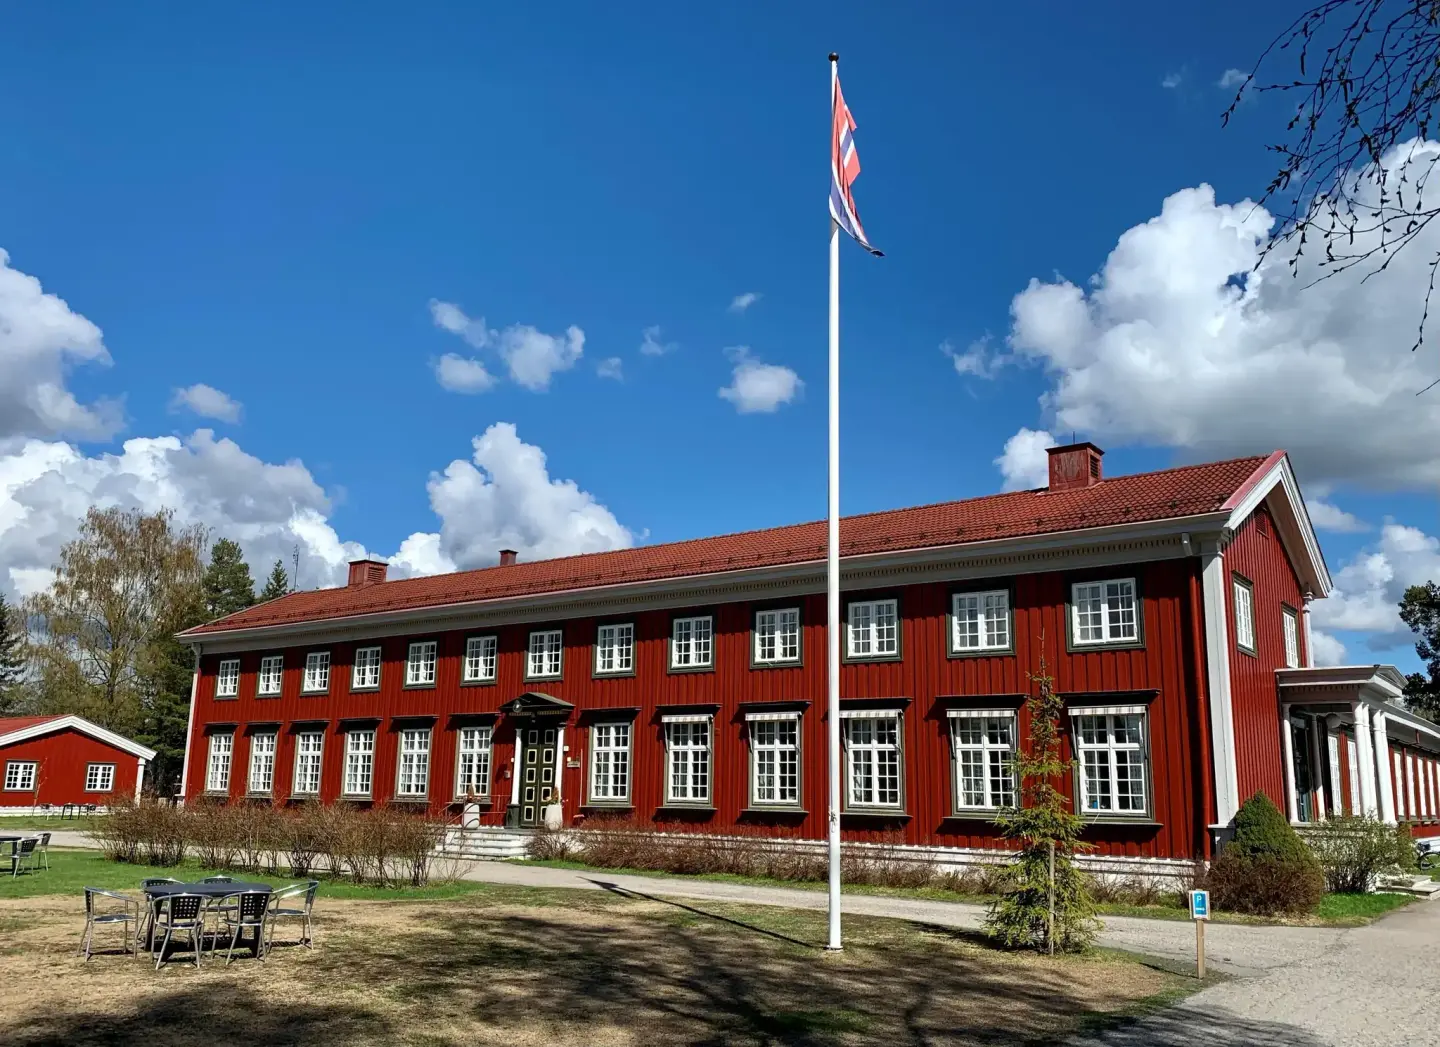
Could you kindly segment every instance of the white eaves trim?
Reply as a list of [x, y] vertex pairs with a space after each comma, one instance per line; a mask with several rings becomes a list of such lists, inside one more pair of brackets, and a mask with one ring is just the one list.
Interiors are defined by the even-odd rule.
[[1315, 532], [1287, 454], [1281, 454], [1232, 509], [1225, 527], [1233, 532], [1278, 489], [1285, 497], [1271, 500], [1270, 508], [1280, 537], [1300, 578], [1301, 588], [1317, 599], [1327, 597], [1334, 587]]
[[0, 748], [68, 729], [72, 729], [145, 761], [153, 761], [156, 756], [156, 751], [110, 731], [76, 715], [66, 715], [43, 721], [4, 735], [0, 735]]

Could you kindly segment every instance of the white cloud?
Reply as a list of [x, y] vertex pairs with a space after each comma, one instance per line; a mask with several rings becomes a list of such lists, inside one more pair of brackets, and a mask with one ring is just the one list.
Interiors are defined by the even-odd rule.
[[1367, 646], [1376, 651], [1414, 644], [1413, 634], [1398, 617], [1398, 606], [1406, 587], [1440, 579], [1440, 540], [1414, 527], [1388, 522], [1382, 528], [1377, 542], [1360, 552], [1334, 576], [1334, 588], [1330, 597], [1315, 601], [1311, 608], [1314, 625], [1327, 631], [1346, 630], [1368, 633]]
[[486, 326], [484, 318], [472, 319], [466, 315], [460, 307], [452, 303], [431, 299], [429, 305], [432, 319], [436, 326], [459, 336], [474, 348], [485, 348], [490, 342], [491, 333]]
[[239, 423], [243, 406], [222, 391], [203, 383], [197, 383], [187, 387], [175, 389], [170, 404], [171, 411], [186, 410], [203, 417], [234, 423]]
[[619, 357], [610, 357], [599, 361], [596, 366], [597, 375], [602, 378], [618, 380], [623, 380], [623, 360]]
[[1172, 72], [1165, 75], [1162, 79], [1161, 86], [1166, 89], [1175, 89], [1179, 87], [1183, 81], [1183, 72]]
[[743, 313], [763, 297], [762, 293], [758, 292], [745, 292], [734, 297], [731, 302], [729, 307], [729, 311], [735, 313]]
[[675, 342], [667, 343], [662, 341], [662, 332], [660, 326], [648, 326], [642, 333], [642, 342], [639, 350], [641, 354], [651, 356], [658, 356], [666, 354], [679, 347]]
[[1347, 654], [1345, 646], [1341, 641], [1322, 630], [1312, 628], [1311, 640], [1315, 662], [1318, 666], [1330, 666], [1346, 664]]
[[753, 357], [748, 347], [731, 347], [725, 351], [735, 363], [730, 385], [720, 389], [717, 395], [733, 403], [739, 413], [772, 413], [782, 405], [791, 402], [803, 388], [804, 383], [792, 369], [780, 365], [766, 364]]
[[941, 342], [940, 351], [951, 360], [955, 370], [959, 375], [987, 379], [993, 378], [1007, 362], [1005, 355], [994, 352], [988, 336], [971, 342], [963, 353], [955, 349], [949, 341]]
[[1371, 529], [1369, 524], [1318, 495], [1306, 497], [1306, 505], [1312, 524], [1316, 529], [1340, 533], [1357, 533], [1367, 531]]
[[432, 363], [438, 383], [448, 391], [469, 394], [484, 392], [492, 388], [496, 382], [496, 378], [491, 374], [480, 360], [453, 353], [447, 353]]
[[[499, 330], [489, 329], [484, 318], [470, 318], [457, 304], [431, 299], [429, 305], [433, 322], [442, 329], [458, 336], [475, 349], [494, 351], [506, 365], [510, 379], [532, 391], [546, 391], [554, 374], [573, 368], [583, 354], [585, 335], [581, 328], [572, 324], [561, 334], [549, 335], [530, 325], [516, 324]], [[434, 366], [440, 384], [451, 391], [476, 392], [490, 388], [495, 380], [479, 358], [468, 358], [451, 353], [444, 356]]]
[[1217, 82], [1217, 86], [1222, 89], [1236, 88], [1244, 84], [1249, 79], [1249, 74], [1243, 70], [1236, 68], [1227, 68]]
[[1049, 431], [1038, 431], [1023, 427], [1007, 440], [1001, 455], [994, 460], [1004, 479], [1004, 491], [1027, 490], [1047, 486], [1049, 481], [1047, 449], [1056, 445], [1056, 441]]
[[108, 439], [123, 426], [123, 413], [120, 403], [102, 399], [87, 405], [79, 403], [64, 383], [69, 369], [76, 364], [90, 363], [108, 366], [112, 362], [98, 326], [71, 310], [63, 299], [44, 291], [38, 279], [10, 266], [8, 253], [0, 248], [0, 440], [22, 436], [50, 437], [71, 436], [80, 439]]

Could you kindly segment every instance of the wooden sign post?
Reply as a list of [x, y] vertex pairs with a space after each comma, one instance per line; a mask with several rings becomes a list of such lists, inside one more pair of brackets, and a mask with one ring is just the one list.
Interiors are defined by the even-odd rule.
[[1204, 927], [1210, 916], [1210, 903], [1209, 892], [1204, 890], [1194, 890], [1189, 893], [1191, 917], [1196, 929], [1196, 957], [1197, 979], [1205, 978], [1205, 936]]

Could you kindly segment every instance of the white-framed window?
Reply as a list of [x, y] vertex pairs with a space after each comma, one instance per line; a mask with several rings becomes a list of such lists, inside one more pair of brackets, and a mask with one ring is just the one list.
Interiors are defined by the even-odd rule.
[[427, 728], [403, 728], [399, 733], [399, 749], [397, 771], [396, 795], [402, 797], [422, 797], [427, 794], [429, 769], [431, 730]]
[[420, 641], [409, 644], [407, 656], [405, 686], [433, 686], [436, 679], [437, 641]]
[[1139, 638], [1139, 613], [1134, 579], [1117, 579], [1077, 583], [1072, 586], [1072, 641], [1077, 645], [1136, 642]]
[[107, 793], [112, 792], [114, 787], [115, 769], [115, 763], [91, 763], [87, 765], [85, 783], [85, 791]]
[[849, 604], [847, 634], [847, 656], [851, 658], [868, 658], [893, 657], [899, 654], [898, 602], [894, 599], [858, 601]]
[[956, 653], [996, 650], [1008, 650], [1011, 646], [1009, 590], [989, 590], [991, 591], [955, 593], [952, 597], [951, 630], [951, 650]]
[[1016, 802], [1016, 785], [1014, 763], [1016, 748], [1016, 713], [1008, 710], [964, 710], [949, 711], [954, 764], [955, 804], [956, 810], [991, 810], [1014, 806]]
[[381, 647], [377, 646], [359, 647], [354, 652], [351, 689], [356, 690], [376, 689], [380, 686], [381, 666]]
[[1285, 607], [1282, 611], [1282, 619], [1286, 668], [1298, 668], [1300, 664], [1299, 637], [1298, 617], [1295, 611]]
[[497, 670], [498, 637], [492, 635], [474, 636], [467, 638], [462, 674], [462, 683], [489, 682], [496, 680]]
[[678, 714], [662, 717], [666, 740], [666, 802], [676, 804], [707, 804], [711, 797], [711, 756], [712, 716], [705, 714]]
[[330, 683], [330, 653], [326, 651], [307, 652], [303, 678], [302, 690], [306, 692], [328, 692]]
[[219, 662], [217, 673], [215, 694], [216, 698], [233, 698], [238, 696], [240, 675], [240, 659], [224, 659]]
[[283, 669], [283, 655], [268, 655], [261, 658], [257, 681], [257, 694], [263, 696], [279, 695], [282, 689]]
[[320, 792], [322, 763], [324, 743], [324, 733], [319, 731], [304, 731], [296, 734], [292, 790], [294, 795], [315, 795]]
[[207, 792], [221, 793], [228, 792], [234, 736], [230, 732], [212, 733], [209, 737], [209, 745], [205, 787]]
[[632, 725], [627, 722], [596, 722], [591, 727], [591, 756], [590, 799], [592, 803], [628, 803], [630, 796], [630, 760]]
[[1079, 764], [1078, 773], [1080, 808], [1083, 812], [1131, 815], [1141, 815], [1148, 811], [1144, 707], [1118, 707], [1103, 709], [1071, 709], [1074, 743]]
[[709, 667], [713, 665], [713, 617], [707, 615], [674, 619], [672, 627], [671, 652], [671, 667], [683, 669]]
[[277, 733], [268, 731], [252, 733], [250, 740], [250, 758], [247, 791], [252, 794], [270, 794], [273, 790]]
[[801, 794], [800, 761], [800, 714], [796, 712], [763, 712], [747, 714], [746, 718], [751, 744], [751, 805], [757, 807], [799, 807]]
[[1252, 584], [1236, 575], [1232, 580], [1237, 644], [1241, 650], [1255, 654], [1256, 648], [1253, 591]]
[[530, 633], [528, 642], [526, 675], [528, 679], [558, 678], [562, 673], [563, 638], [561, 629], [553, 630], [537, 630]]
[[343, 790], [345, 796], [371, 796], [372, 789], [376, 732], [372, 729], [352, 729], [346, 733], [346, 743]]
[[456, 797], [489, 797], [492, 750], [492, 727], [487, 724], [460, 728], [457, 744]]
[[34, 791], [37, 773], [37, 763], [32, 761], [9, 761], [6, 765], [4, 784], [4, 791], [15, 791], [30, 792]]
[[902, 804], [902, 774], [901, 719], [898, 711], [842, 711], [847, 766], [846, 785], [846, 806], [852, 808], [900, 808]]
[[597, 675], [634, 672], [634, 625], [630, 623], [617, 623], [598, 626], [595, 650], [595, 664], [594, 671]]
[[755, 613], [753, 661], [758, 665], [800, 662], [801, 656], [801, 642], [800, 611], [798, 607], [760, 610]]

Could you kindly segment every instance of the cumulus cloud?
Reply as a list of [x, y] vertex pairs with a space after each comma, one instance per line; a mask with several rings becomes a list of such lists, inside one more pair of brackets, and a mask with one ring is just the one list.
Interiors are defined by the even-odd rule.
[[1162, 88], [1172, 90], [1178, 88], [1183, 82], [1183, 72], [1172, 72], [1165, 75], [1162, 79], [1161, 84]]
[[1311, 522], [1316, 529], [1340, 533], [1357, 533], [1370, 530], [1370, 525], [1321, 496], [1313, 495], [1306, 498], [1306, 504]]
[[1413, 634], [1398, 617], [1398, 606], [1406, 588], [1430, 580], [1440, 580], [1440, 539], [1417, 528], [1389, 521], [1381, 529], [1378, 541], [1361, 551], [1334, 576], [1334, 588], [1330, 597], [1315, 602], [1312, 607], [1313, 625], [1326, 631], [1347, 630], [1369, 634], [1366, 643], [1371, 650], [1380, 651], [1413, 644]]
[[472, 319], [466, 315], [460, 307], [452, 303], [431, 299], [429, 305], [432, 319], [436, 326], [460, 337], [474, 348], [485, 348], [490, 342], [490, 332], [486, 326], [484, 318]]
[[[456, 304], [432, 299], [429, 304], [432, 319], [436, 326], [459, 337], [474, 349], [494, 351], [505, 365], [511, 380], [532, 391], [546, 391], [554, 374], [573, 368], [583, 354], [585, 335], [581, 328], [572, 324], [561, 334], [547, 334], [530, 325], [516, 324], [497, 330], [488, 328], [484, 318], [471, 318]], [[434, 368], [441, 387], [460, 392], [478, 392], [491, 387], [495, 380], [479, 358], [468, 358], [450, 352], [435, 363]]]
[[465, 357], [455, 353], [446, 353], [432, 364], [439, 384], [445, 389], [452, 392], [471, 394], [487, 391], [495, 385], [496, 379], [478, 359]]
[[1249, 74], [1243, 70], [1236, 68], [1227, 68], [1217, 82], [1217, 86], [1222, 89], [1237, 88], [1248, 80]]
[[729, 311], [735, 313], [743, 313], [762, 298], [762, 294], [758, 292], [745, 292], [734, 297], [731, 302], [729, 307]]
[[1056, 445], [1056, 441], [1049, 431], [1022, 428], [1007, 440], [1001, 455], [994, 460], [1004, 479], [1004, 491], [1028, 490], [1045, 486], [1049, 483], [1047, 449]]
[[1332, 666], [1346, 664], [1347, 652], [1344, 644], [1337, 638], [1322, 630], [1312, 628], [1311, 642], [1314, 655], [1315, 663], [1320, 666]]
[[995, 352], [988, 336], [971, 342], [964, 352], [958, 350], [948, 341], [942, 342], [940, 346], [941, 353], [949, 358], [958, 375], [986, 379], [994, 378], [1007, 362], [1004, 356]]
[[642, 342], [639, 350], [641, 354], [651, 356], [658, 356], [666, 354], [678, 348], [677, 344], [672, 342], [668, 343], [662, 340], [662, 331], [660, 326], [648, 326], [642, 333]]
[[242, 411], [242, 405], [222, 391], [203, 383], [197, 383], [187, 387], [175, 389], [170, 402], [170, 410], [175, 411], [187, 410], [199, 416], [238, 424]]
[[773, 413], [781, 406], [792, 401], [802, 389], [804, 384], [794, 370], [784, 366], [763, 363], [752, 355], [748, 347], [740, 346], [725, 350], [734, 363], [731, 384], [717, 391], [720, 397], [732, 403], [739, 413]]
[[623, 360], [619, 357], [608, 357], [598, 362], [596, 366], [596, 372], [599, 377], [616, 380], [623, 380]]

